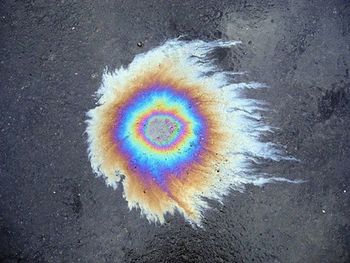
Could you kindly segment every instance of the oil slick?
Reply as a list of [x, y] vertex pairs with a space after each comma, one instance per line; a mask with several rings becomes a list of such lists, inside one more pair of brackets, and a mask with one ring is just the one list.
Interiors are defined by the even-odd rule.
[[259, 137], [271, 128], [259, 121], [259, 114], [264, 109], [263, 102], [245, 98], [240, 95], [244, 89], [257, 89], [266, 87], [258, 83], [232, 83], [231, 73], [222, 71], [207, 57], [214, 49], [234, 47], [239, 42], [231, 41], [216, 41], [212, 42], [196, 41], [183, 41], [175, 39], [136, 57], [127, 68], [121, 68], [112, 73], [104, 72], [102, 85], [97, 92], [99, 98], [97, 107], [88, 112], [87, 129], [90, 161], [93, 169], [96, 174], [105, 178], [107, 184], [115, 188], [119, 183], [123, 184], [125, 198], [130, 209], [139, 208], [144, 216], [150, 221], [164, 223], [164, 214], [172, 214], [177, 210], [190, 222], [200, 226], [203, 212], [208, 206], [204, 198], [219, 200], [232, 189], [241, 191], [245, 184], [261, 185], [273, 181], [289, 181], [282, 178], [268, 178], [254, 173], [249, 164], [251, 159], [258, 158], [277, 160], [285, 158], [273, 144], [260, 141]]

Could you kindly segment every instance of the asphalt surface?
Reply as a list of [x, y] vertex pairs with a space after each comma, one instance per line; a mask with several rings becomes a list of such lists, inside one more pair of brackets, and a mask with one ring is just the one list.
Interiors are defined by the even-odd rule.
[[[306, 262], [325, 263], [350, 262], [350, 130], [350, 82], [349, 78], [350, 52], [350, 5], [349, 1], [303, 0], [264, 1], [258, 0], [236, 1], [110, 1], [34, 1], [19, 1], [5, 0], [0, 3], [1, 36], [0, 41], [0, 112], [0, 262], [265, 262]], [[116, 190], [106, 187], [102, 179], [94, 177], [87, 156], [85, 113], [95, 105], [94, 93], [99, 86], [104, 68], [114, 69], [129, 64], [135, 55], [148, 50], [179, 34], [188, 39], [229, 39], [242, 40], [242, 45], [237, 49], [218, 52], [219, 63], [227, 69], [247, 71], [246, 80], [254, 80], [267, 83], [271, 88], [246, 95], [270, 102], [272, 111], [266, 113], [266, 121], [280, 129], [269, 139], [284, 145], [288, 153], [298, 158], [300, 162], [268, 162], [258, 168], [266, 172], [292, 179], [305, 179], [304, 184], [270, 184], [261, 188], [248, 186], [244, 193], [233, 192], [220, 204], [211, 201], [212, 208], [206, 212], [203, 229], [192, 228], [180, 215], [170, 216], [164, 226], [150, 224], [135, 210], [129, 211], [122, 195], [122, 187]]]

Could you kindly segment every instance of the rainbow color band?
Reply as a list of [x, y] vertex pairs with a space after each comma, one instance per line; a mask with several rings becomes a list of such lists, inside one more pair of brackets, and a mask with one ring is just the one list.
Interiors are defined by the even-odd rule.
[[[205, 139], [206, 133], [206, 121], [204, 116], [196, 109], [194, 101], [183, 93], [177, 91], [170, 86], [153, 85], [137, 93], [126, 102], [122, 109], [117, 113], [114, 135], [115, 133], [115, 142], [122, 157], [121, 158], [128, 160], [130, 166], [143, 171], [141, 176], [145, 177], [149, 175], [151, 179], [156, 179], [160, 185], [166, 186], [166, 182], [167, 174], [176, 174], [187, 165], [192, 162], [197, 161], [203, 147], [201, 142]], [[168, 118], [178, 125], [178, 131], [171, 139], [171, 143], [160, 143], [156, 144], [151, 141], [145, 130], [147, 127], [146, 122], [158, 117], [163, 118]]]

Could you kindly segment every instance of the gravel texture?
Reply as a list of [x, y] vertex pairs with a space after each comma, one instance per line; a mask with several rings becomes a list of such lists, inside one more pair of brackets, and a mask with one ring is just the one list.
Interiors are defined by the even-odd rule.
[[[0, 111], [0, 262], [244, 262], [280, 263], [288, 262], [343, 263], [350, 262], [350, 83], [349, 75], [350, 55], [350, 5], [349, 1], [303, 0], [190, 1], [91, 1], [3, 0], [0, 4], [1, 37], [0, 42]], [[189, 39], [233, 39], [243, 41], [239, 48], [217, 52], [218, 61], [224, 68], [249, 72], [241, 79], [261, 81], [270, 85], [269, 89], [250, 92], [246, 95], [270, 102], [271, 111], [265, 113], [265, 121], [280, 129], [268, 139], [284, 145], [288, 153], [298, 158], [300, 162], [268, 162], [257, 169], [291, 179], [305, 179], [305, 183], [296, 185], [281, 183], [259, 187], [248, 186], [244, 193], [232, 192], [222, 204], [211, 202], [212, 209], [207, 211], [203, 229], [191, 228], [180, 215], [170, 216], [164, 226], [150, 224], [135, 210], [129, 211], [120, 188], [116, 190], [106, 187], [102, 179], [94, 177], [86, 154], [85, 114], [95, 103], [94, 93], [99, 86], [104, 68], [112, 69], [129, 64], [134, 56], [179, 35]]]

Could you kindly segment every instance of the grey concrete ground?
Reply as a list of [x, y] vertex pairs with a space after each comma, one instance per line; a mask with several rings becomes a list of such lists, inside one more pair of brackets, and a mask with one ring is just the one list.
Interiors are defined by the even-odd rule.
[[[92, 1], [2, 0], [0, 4], [1, 37], [0, 42], [0, 111], [0, 262], [289, 262], [350, 262], [350, 179], [350, 81], [349, 77], [350, 53], [350, 5], [348, 1], [311, 0], [181, 1]], [[234, 192], [225, 198], [224, 205], [211, 202], [213, 208], [207, 211], [203, 229], [193, 229], [178, 215], [169, 218], [164, 226], [150, 224], [135, 211], [129, 212], [121, 189], [107, 188], [102, 179], [94, 179], [86, 153], [85, 112], [95, 106], [93, 95], [100, 83], [103, 70], [106, 66], [112, 69], [130, 63], [134, 56], [181, 34], [190, 39], [240, 39], [244, 43], [236, 50], [217, 52], [221, 64], [228, 69], [248, 71], [246, 79], [262, 81], [272, 88], [247, 95], [269, 101], [273, 111], [266, 113], [266, 121], [280, 129], [270, 139], [286, 146], [286, 151], [299, 158], [301, 162], [266, 163], [258, 169], [293, 179], [300, 178], [308, 181], [299, 185], [281, 184], [267, 185], [261, 188], [249, 186], [244, 194]], [[141, 47], [136, 46], [139, 41], [145, 44]]]

